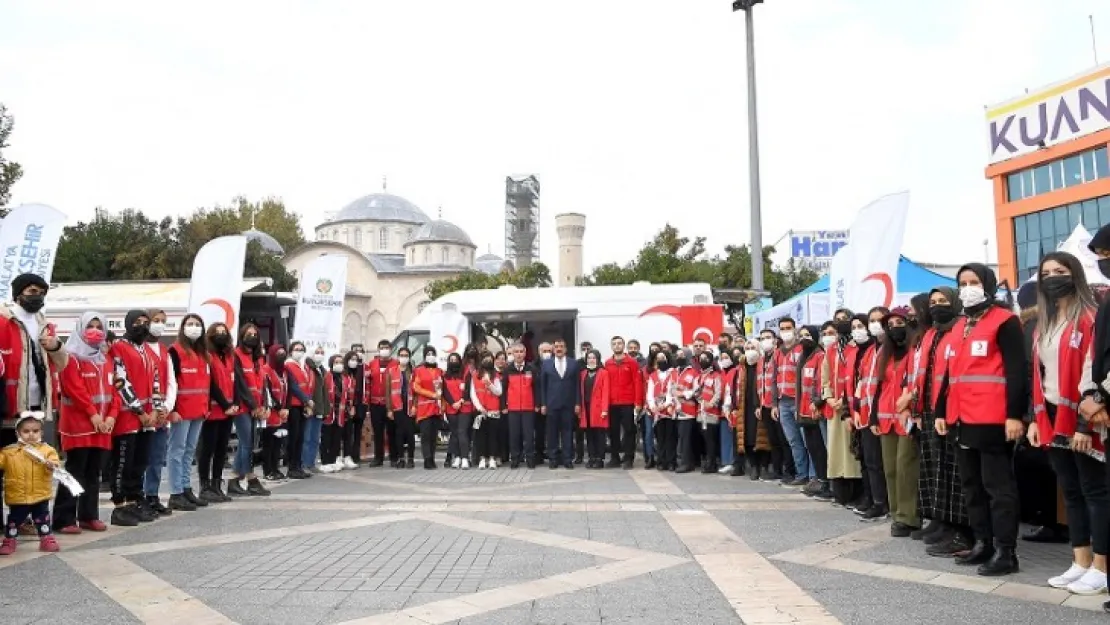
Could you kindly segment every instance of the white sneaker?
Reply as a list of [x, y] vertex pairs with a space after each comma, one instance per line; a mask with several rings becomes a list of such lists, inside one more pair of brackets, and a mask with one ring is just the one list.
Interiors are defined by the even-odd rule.
[[718, 471], [719, 474], [726, 474], [730, 473], [732, 469], [732, 465], [726, 465], [721, 467]]
[[493, 458], [489, 458], [488, 461], [488, 469], [492, 470], [497, 468], [498, 466], [496, 460]]
[[349, 457], [343, 458], [344, 468], [349, 469], [357, 469], [359, 465], [354, 462], [352, 458], [348, 456]]
[[451, 468], [455, 469], [459, 469], [461, 466], [461, 458], [457, 457], [455, 457], [452, 462]]
[[1101, 594], [1107, 592], [1107, 574], [1093, 567], [1085, 572], [1079, 579], [1072, 582], [1066, 587], [1068, 591], [1074, 594], [1087, 596]]
[[1048, 583], [1051, 587], [1061, 589], [1066, 589], [1069, 585], [1083, 577], [1087, 573], [1088, 569], [1084, 568], [1073, 562], [1068, 570], [1061, 575], [1049, 579]]
[[461, 469], [464, 470], [468, 470], [470, 469], [470, 465], [469, 460], [464, 458], [461, 462]]
[[485, 470], [487, 467], [487, 461], [484, 457], [480, 459], [477, 469], [481, 470]]
[[328, 474], [332, 473], [336, 471], [335, 467], [332, 465], [321, 465], [319, 470], [323, 473]]

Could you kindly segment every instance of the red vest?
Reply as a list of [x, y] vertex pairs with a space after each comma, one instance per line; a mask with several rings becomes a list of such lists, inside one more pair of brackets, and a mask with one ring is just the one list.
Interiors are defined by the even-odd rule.
[[535, 395], [534, 386], [536, 382], [531, 367], [525, 366], [522, 371], [517, 371], [515, 363], [506, 367], [502, 375], [503, 395], [506, 399], [507, 410], [511, 412], [529, 412], [535, 410]]
[[[682, 420], [696, 418], [698, 409], [697, 402], [697, 394], [699, 379], [699, 372], [691, 366], [678, 373], [675, 388], [676, 397], [680, 411], [676, 418]], [[687, 391], [693, 391], [694, 395], [688, 400], [685, 395]]]
[[[888, 361], [882, 375], [881, 391], [877, 407], [877, 416], [878, 426], [882, 434], [895, 433], [903, 437], [907, 434], [903, 418], [897, 414], [897, 402], [906, 387], [907, 378], [911, 364], [912, 356], [907, 354], [898, 362], [892, 356]], [[878, 380], [876, 380], [876, 387], [878, 387]]]
[[579, 422], [580, 428], [609, 428], [609, 417], [608, 412], [611, 405], [611, 387], [610, 383], [611, 377], [607, 369], [599, 368], [596, 372], [596, 376], [593, 383], [592, 391], [587, 404], [586, 389], [586, 379], [588, 371], [581, 371], [580, 376], [580, 399]]
[[[212, 353], [210, 360], [210, 371], [212, 377], [223, 396], [229, 403], [233, 403], [234, 397], [234, 357], [231, 353], [225, 357]], [[215, 421], [225, 420], [227, 416], [222, 407], [214, 399], [210, 402], [208, 419]]]
[[761, 407], [770, 408], [773, 402], [773, 395], [772, 391], [774, 382], [774, 377], [773, 354], [770, 356], [761, 356], [757, 364], [757, 377], [756, 388]]
[[[291, 359], [286, 359], [284, 366], [286, 375], [292, 376], [293, 379], [304, 394], [311, 398], [313, 391], [314, 376], [309, 375], [302, 364], [296, 362]], [[288, 393], [288, 405], [291, 407], [299, 407], [304, 406], [304, 402], [293, 393]]]
[[385, 375], [387, 371], [390, 379], [390, 392], [393, 399], [392, 410], [399, 410], [403, 407], [402, 396], [402, 375], [399, 362], [395, 359], [390, 359], [383, 368], [381, 358], [375, 358], [363, 367], [369, 393], [364, 390], [363, 399], [365, 404], [385, 406]]
[[810, 418], [823, 417], [824, 413], [819, 413], [814, 405], [821, 399], [821, 386], [820, 373], [822, 363], [825, 357], [825, 353], [819, 349], [815, 349], [802, 367], [802, 381], [797, 407], [797, 416]]
[[58, 429], [63, 451], [79, 448], [111, 449], [111, 435], [94, 431], [90, 417], [98, 414], [105, 418], [118, 416], [119, 398], [111, 381], [112, 363], [107, 361], [99, 365], [91, 361], [77, 358], [71, 354], [61, 374], [62, 388]]
[[490, 390], [490, 386], [495, 379], [496, 381], [498, 373], [492, 374], [489, 382], [485, 381], [481, 375], [475, 374], [471, 381], [474, 386], [475, 393], [480, 404], [479, 412], [499, 413], [499, 404], [500, 398]]
[[954, 353], [949, 361], [949, 381], [947, 403], [947, 420], [951, 425], [958, 421], [970, 424], [985, 425], [1004, 425], [1008, 416], [1021, 417], [1017, 415], [1007, 415], [1006, 386], [1003, 360], [997, 342], [997, 336], [1000, 326], [1014, 316], [1011, 312], [993, 305], [974, 325], [965, 338], [964, 333], [968, 325], [968, 318], [962, 317], [952, 329]]
[[[829, 381], [833, 394], [832, 398], [843, 397], [839, 393], [839, 387], [843, 387], [842, 378], [846, 369], [846, 359], [844, 355], [844, 349], [839, 343], [835, 343], [831, 348], [826, 350], [823, 365], [827, 365], [830, 377]], [[829, 403], [826, 403], [822, 411], [826, 419], [834, 419], [837, 415]], [[819, 382], [822, 394], [824, 391], [824, 381], [823, 377]], [[818, 377], [823, 376], [819, 370]]]
[[[287, 392], [287, 385], [284, 375], [279, 375], [273, 368], [266, 364], [261, 364], [261, 371], [264, 387], [272, 394], [275, 404], [270, 407], [266, 423], [267, 427], [278, 427], [283, 423], [279, 412], [284, 408]], [[263, 398], [263, 402], [262, 406], [265, 406], [265, 398]]]
[[[443, 415], [442, 402], [442, 391], [444, 383], [443, 371], [437, 367], [424, 365], [415, 368], [413, 378], [411, 383], [412, 387], [413, 397], [416, 403], [416, 418], [417, 422], [433, 417], [437, 417]], [[430, 398], [415, 392], [418, 385], [422, 391], [440, 395], [440, 397]]]
[[463, 403], [459, 409], [455, 409], [452, 403], [445, 402], [444, 409], [447, 415], [470, 414], [474, 413], [474, 408], [469, 396], [469, 390], [470, 376], [469, 372], [465, 372], [459, 377], [450, 378], [444, 377], [443, 379], [444, 385], [447, 390], [445, 397], [449, 394], [452, 400], [457, 401], [461, 399]]
[[346, 373], [340, 374], [341, 383], [337, 385], [335, 381], [335, 374], [327, 371], [324, 376], [325, 389], [330, 402], [330, 411], [324, 418], [323, 425], [336, 425], [343, 427], [346, 423], [349, 408], [354, 399], [355, 381], [354, 377]]
[[[120, 359], [127, 373], [128, 380], [133, 388], [136, 395], [142, 404], [142, 410], [149, 412], [151, 408], [151, 399], [153, 392], [153, 378], [156, 365], [156, 361], [145, 347], [141, 351], [133, 344], [125, 340], [120, 340], [113, 343], [109, 351], [109, 358], [114, 371], [114, 359]], [[129, 408], [121, 406], [112, 435], [120, 436], [137, 432], [142, 428], [139, 419]]]
[[855, 396], [855, 382], [854, 377], [856, 360], [861, 356], [859, 347], [853, 343], [849, 343], [840, 351], [843, 357], [838, 364], [839, 369], [834, 376], [834, 393], [837, 398], [845, 401], [845, 405], [850, 409], [851, 403]]
[[184, 420], [193, 420], [205, 418], [209, 412], [211, 376], [207, 361], [198, 354], [175, 345], [170, 348], [177, 354], [181, 369], [177, 373], [178, 380], [177, 401], [175, 410]]
[[[169, 363], [168, 348], [160, 343], [157, 344], [148, 342], [146, 345], [147, 352], [154, 364], [154, 369], [157, 375], [151, 378], [151, 385], [152, 393], [160, 394], [164, 400], [167, 394], [169, 386]], [[157, 389], [154, 388], [157, 383]]]
[[[940, 391], [948, 370], [949, 359], [954, 353], [955, 333], [950, 330], [940, 337], [939, 342], [933, 355], [931, 379], [927, 377], [929, 366], [929, 354], [938, 331], [934, 328], [930, 328], [923, 337], [921, 342], [914, 355], [914, 360], [910, 367], [910, 381], [917, 392], [918, 400], [914, 408], [916, 413], [921, 413], [926, 411], [935, 412]], [[927, 380], [929, 384], [929, 397], [925, 396], [925, 390]]]
[[736, 427], [737, 414], [743, 410], [743, 406], [738, 405], [738, 386], [744, 384], [744, 376], [743, 372], [745, 368], [742, 362], [736, 364], [722, 375], [723, 390], [722, 403], [722, 410], [724, 397], [728, 397], [730, 408], [727, 414], [722, 415], [727, 418], [731, 427]]
[[775, 380], [780, 398], [797, 398], [797, 366], [803, 350], [801, 344], [796, 344], [788, 350], [776, 349], [774, 353], [773, 358]]
[[721, 404], [724, 397], [723, 392], [723, 379], [721, 373], [713, 368], [701, 374], [699, 382], [700, 390], [698, 394], [699, 406], [701, 412], [718, 417], [721, 417]]
[[[677, 371], [673, 368], [663, 372], [657, 370], [650, 375], [651, 387], [654, 396], [653, 400], [655, 408], [652, 413], [655, 418], [673, 418], [675, 409], [672, 396], [673, 388], [677, 380]], [[668, 399], [672, 400], [671, 406], [664, 406]]]
[[[262, 364], [254, 361], [250, 352], [246, 352], [240, 349], [236, 349], [235, 354], [241, 369], [244, 381], [257, 406], [263, 406], [262, 399]], [[249, 412], [249, 407], [244, 403], [240, 403], [240, 411], [244, 413]], [[229, 396], [229, 400], [234, 399]]]
[[859, 399], [859, 411], [854, 416], [857, 427], [868, 427], [873, 407], [874, 395], [878, 383], [877, 358], [879, 348], [876, 342], [867, 347], [861, 358], [857, 373], [855, 386], [856, 390], [854, 396]]
[[[1079, 416], [1078, 407], [1081, 399], [1079, 387], [1085, 358], [1090, 354], [1094, 331], [1094, 315], [1090, 311], [1078, 318], [1078, 323], [1069, 323], [1064, 327], [1057, 352], [1053, 354], [1045, 354], [1045, 358], [1055, 357], [1057, 361], [1059, 399], [1056, 405], [1055, 420], [1050, 420], [1047, 411], [1041, 374], [1042, 358], [1040, 351], [1040, 327], [1034, 337], [1033, 357], [1033, 389], [1034, 411], [1042, 447], [1048, 447], [1058, 435], [1071, 439], [1078, 430]], [[1092, 433], [1092, 445], [1100, 454], [1105, 451], [1100, 434]]]

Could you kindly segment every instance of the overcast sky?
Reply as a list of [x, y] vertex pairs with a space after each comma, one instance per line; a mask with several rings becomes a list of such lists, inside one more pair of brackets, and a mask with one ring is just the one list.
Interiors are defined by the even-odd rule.
[[[191, 2], [169, 9], [165, 3], [0, 0], [0, 99], [17, 118], [9, 155], [27, 171], [14, 190], [13, 203], [44, 202], [60, 208], [74, 221], [91, 217], [97, 205], [112, 210], [134, 207], [160, 217], [228, 201], [235, 195], [278, 196], [299, 213], [308, 237], [325, 214], [380, 188], [383, 174], [391, 191], [464, 227], [483, 251], [503, 252], [504, 176], [520, 172], [538, 172], [542, 185], [542, 258], [555, 260], [554, 214], [571, 211], [587, 214], [586, 265], [628, 260], [668, 220], [686, 234], [708, 236], [711, 249], [749, 241], [748, 179], [743, 15], [731, 13], [731, 0], [378, 0], [311, 2]], [[995, 239], [990, 187], [983, 174], [988, 152], [983, 107], [1088, 69], [1094, 64], [1088, 16], [1094, 12], [1102, 61], [1110, 61], [1110, 5], [1100, 0], [939, 0], [920, 2], [878, 0], [767, 0], [756, 16], [765, 244], [791, 230], [847, 228], [856, 210], [881, 194], [908, 188], [914, 195], [904, 253], [917, 260], [955, 263], [983, 258], [982, 239]]]

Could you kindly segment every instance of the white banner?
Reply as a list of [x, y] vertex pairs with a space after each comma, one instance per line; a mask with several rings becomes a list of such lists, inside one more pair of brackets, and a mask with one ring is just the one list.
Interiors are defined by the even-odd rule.
[[865, 312], [872, 307], [880, 305], [890, 307], [893, 303], [898, 292], [897, 275], [910, 197], [909, 191], [883, 196], [860, 210], [850, 229], [849, 245], [838, 253], [837, 259], [846, 252], [851, 256], [840, 261], [848, 265], [844, 284], [846, 289], [845, 306], [856, 312]]
[[834, 311], [843, 308], [847, 308], [848, 294], [848, 284], [852, 270], [852, 252], [850, 247], [842, 247], [835, 255], [830, 263], [829, 274], [829, 280], [830, 306]]
[[[448, 355], [452, 353], [462, 353], [469, 341], [469, 323], [466, 317], [457, 310], [453, 305], [444, 304], [440, 310], [436, 310], [431, 313], [429, 322], [430, 338], [429, 344], [436, 348], [439, 361], [444, 364]], [[413, 354], [414, 362], [422, 362], [423, 354]]]
[[307, 264], [299, 277], [299, 287], [293, 338], [306, 344], [307, 353], [312, 354], [316, 347], [322, 346], [328, 355], [339, 353], [343, 327], [343, 312], [348, 266], [348, 257], [344, 255], [324, 254]]
[[207, 326], [218, 321], [226, 324], [232, 337], [236, 336], [243, 285], [247, 239], [240, 235], [218, 237], [205, 244], [198, 252], [193, 262], [188, 310], [200, 315]]
[[40, 275], [49, 285], [60, 239], [67, 216], [58, 210], [44, 204], [23, 204], [12, 210], [4, 220], [0, 232], [0, 302], [12, 302], [11, 283], [14, 278], [26, 272]]

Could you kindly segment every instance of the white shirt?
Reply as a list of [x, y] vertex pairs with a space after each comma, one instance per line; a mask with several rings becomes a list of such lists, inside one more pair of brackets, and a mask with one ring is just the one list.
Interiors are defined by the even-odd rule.
[[[28, 334], [28, 343], [31, 349], [38, 353], [45, 367], [46, 361], [38, 340], [41, 329], [38, 322], [37, 315], [27, 312], [18, 304], [11, 307], [14, 316], [22, 323]], [[28, 407], [43, 405], [43, 391], [35, 374], [30, 354], [25, 354], [26, 361], [30, 365], [28, 371]]]
[[[1049, 332], [1040, 336], [1037, 347], [1043, 371], [1041, 378], [1042, 390], [1046, 401], [1055, 405], [1059, 404], [1061, 397], [1059, 387], [1060, 382], [1059, 361], [1055, 356], [1058, 352], [1063, 335], [1064, 328], [1067, 324], [1066, 320], [1061, 320]], [[1089, 351], [1084, 358], [1079, 387], [1080, 395], [1083, 391], [1095, 388], [1092, 379], [1092, 363]]]
[[168, 412], [173, 412], [175, 407], [178, 390], [176, 371], [172, 359], [165, 354], [166, 350], [160, 342], [147, 342], [145, 346], [151, 350], [151, 356], [158, 358], [166, 356], [168, 380], [158, 380], [163, 391], [164, 401], [165, 406]]
[[565, 357], [561, 357], [556, 359], [555, 365], [558, 373], [561, 378], [565, 376], [566, 368], [566, 361]]
[[[471, 385], [471, 402], [480, 413], [495, 412], [499, 410], [498, 406], [487, 407], [482, 405], [477, 390], [477, 385], [484, 383], [479, 376], [474, 376]], [[491, 380], [489, 391], [496, 396], [500, 396], [502, 392], [501, 383], [499, 377], [494, 376]]]

